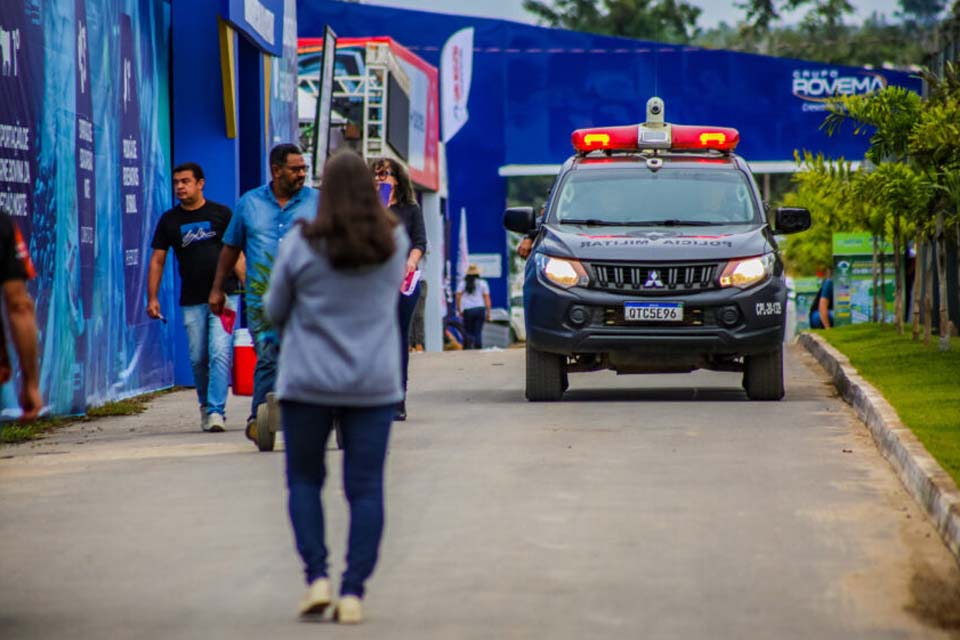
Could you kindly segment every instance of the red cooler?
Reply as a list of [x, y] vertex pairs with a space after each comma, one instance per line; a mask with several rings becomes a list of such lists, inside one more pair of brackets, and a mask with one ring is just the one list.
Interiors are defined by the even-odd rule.
[[244, 328], [237, 328], [234, 333], [234, 347], [232, 377], [232, 387], [234, 395], [253, 396], [254, 374], [257, 358], [252, 337], [248, 329]]

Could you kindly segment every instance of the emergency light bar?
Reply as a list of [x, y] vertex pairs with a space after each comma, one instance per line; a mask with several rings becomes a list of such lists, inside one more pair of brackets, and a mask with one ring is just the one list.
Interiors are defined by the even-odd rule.
[[597, 150], [622, 150], [626, 151], [638, 149], [638, 132], [636, 124], [625, 126], [583, 129], [574, 131], [572, 135], [572, 144], [577, 151], [587, 152]]
[[660, 124], [654, 126], [640, 124], [622, 126], [579, 129], [572, 133], [571, 142], [576, 152], [585, 153], [601, 150], [606, 151], [638, 151], [650, 149], [693, 150], [712, 150], [724, 152], [732, 152], [739, 142], [739, 133], [736, 129], [727, 127], [711, 127], [692, 125], [682, 125]]

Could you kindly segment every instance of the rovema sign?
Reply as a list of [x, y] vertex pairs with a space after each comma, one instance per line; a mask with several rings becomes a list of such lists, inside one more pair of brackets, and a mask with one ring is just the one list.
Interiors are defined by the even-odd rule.
[[811, 103], [821, 103], [816, 105], [808, 104], [803, 105], [804, 110], [825, 110], [824, 103], [831, 99], [843, 96], [858, 95], [865, 95], [881, 90], [887, 86], [887, 80], [882, 74], [870, 71], [863, 71], [844, 74], [839, 69], [823, 68], [815, 69], [794, 70], [792, 80], [792, 94], [801, 100]]

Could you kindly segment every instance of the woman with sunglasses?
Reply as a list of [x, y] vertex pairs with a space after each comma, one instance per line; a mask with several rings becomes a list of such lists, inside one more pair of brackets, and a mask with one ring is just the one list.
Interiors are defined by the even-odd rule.
[[[406, 262], [405, 278], [418, 269], [420, 261], [426, 250], [426, 231], [422, 212], [415, 198], [414, 191], [406, 169], [399, 163], [390, 158], [383, 157], [373, 161], [372, 168], [378, 187], [390, 185], [387, 205], [405, 227], [410, 240], [410, 247]], [[406, 420], [406, 409], [405, 400], [408, 376], [409, 354], [409, 332], [411, 321], [422, 290], [419, 281], [414, 290], [407, 295], [401, 295], [398, 306], [398, 316], [401, 339], [401, 365], [404, 399], [399, 403], [394, 420]]]

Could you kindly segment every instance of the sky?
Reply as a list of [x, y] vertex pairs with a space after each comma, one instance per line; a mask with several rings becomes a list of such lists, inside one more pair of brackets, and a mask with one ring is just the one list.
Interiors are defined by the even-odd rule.
[[[498, 18], [530, 23], [536, 23], [535, 18], [522, 9], [522, 0], [475, 0], [469, 4], [469, 8], [463, 8], [466, 3], [455, 0], [360, 0], [365, 4], [374, 4], [400, 8], [473, 15], [481, 17]], [[697, 24], [704, 29], [712, 28], [723, 22], [733, 25], [744, 16], [744, 12], [736, 8], [732, 0], [685, 0], [690, 4], [701, 7], [702, 13]], [[851, 0], [851, 4], [856, 8], [856, 16], [853, 21], [860, 21], [868, 17], [874, 12], [885, 14], [889, 20], [894, 20], [894, 12], [899, 9], [898, 0]]]

